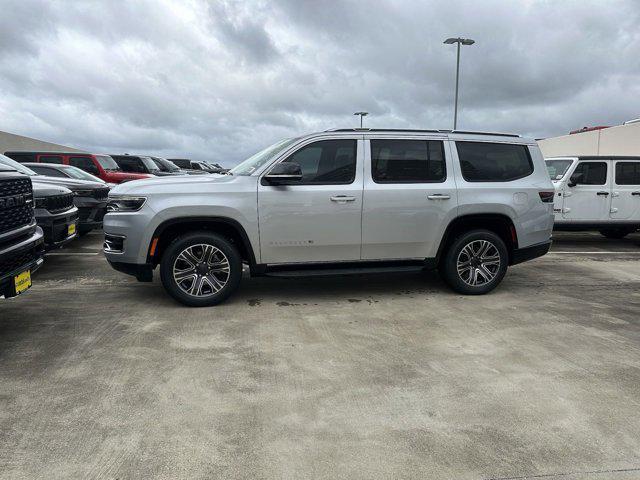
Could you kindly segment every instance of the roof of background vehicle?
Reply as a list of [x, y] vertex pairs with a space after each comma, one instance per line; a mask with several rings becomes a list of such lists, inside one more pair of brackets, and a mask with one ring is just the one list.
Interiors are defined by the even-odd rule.
[[576, 156], [562, 155], [564, 156], [545, 157], [545, 160], [576, 160], [598, 160], [602, 161], [607, 160], [640, 160], [640, 156], [627, 156], [605, 155], [596, 155], [580, 156]]

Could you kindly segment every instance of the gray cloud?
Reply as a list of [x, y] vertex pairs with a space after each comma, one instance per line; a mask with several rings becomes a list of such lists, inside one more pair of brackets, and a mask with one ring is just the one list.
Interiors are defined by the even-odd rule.
[[229, 166], [279, 138], [335, 127], [355, 125], [354, 110], [369, 110], [368, 125], [374, 127], [449, 128], [451, 124], [456, 47], [442, 45], [443, 38], [454, 35], [470, 36], [478, 42], [462, 51], [460, 128], [519, 132], [538, 137], [559, 134], [590, 124], [614, 124], [639, 116], [637, 100], [640, 88], [640, 4], [633, 0], [609, 2], [485, 1], [426, 2], [422, 1], [247, 1], [94, 0], [90, 1], [5, 0], [0, 18], [0, 129], [100, 152], [142, 152], [216, 160]]

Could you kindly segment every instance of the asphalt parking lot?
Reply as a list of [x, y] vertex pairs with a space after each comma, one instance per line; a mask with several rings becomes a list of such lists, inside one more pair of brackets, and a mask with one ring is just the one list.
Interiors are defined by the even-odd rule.
[[608, 241], [595, 234], [558, 234], [551, 255], [511, 269], [501, 287], [485, 297], [463, 297], [449, 291], [435, 275], [404, 274], [302, 279], [245, 278], [238, 295], [220, 307], [187, 310], [165, 295], [159, 283], [142, 284], [110, 269], [100, 252], [101, 235], [93, 234], [48, 257], [29, 294], [0, 303], [0, 477], [13, 479], [60, 478], [132, 479], [137, 478], [347, 479], [382, 478], [490, 479], [503, 478], [627, 479], [640, 477], [640, 234], [621, 241]]

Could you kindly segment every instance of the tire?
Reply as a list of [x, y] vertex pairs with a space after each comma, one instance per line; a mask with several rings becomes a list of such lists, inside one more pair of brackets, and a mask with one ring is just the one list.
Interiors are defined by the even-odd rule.
[[628, 229], [620, 228], [613, 228], [609, 229], [604, 229], [599, 232], [605, 237], [609, 239], [621, 239], [625, 237], [633, 231]]
[[[467, 295], [479, 295], [488, 293], [498, 286], [506, 273], [509, 260], [507, 248], [503, 240], [493, 232], [486, 230], [474, 230], [462, 234], [453, 241], [446, 251], [440, 266], [441, 274], [448, 285], [456, 292]], [[480, 262], [479, 256], [480, 252], [485, 252], [484, 257], [492, 259], [490, 261]], [[468, 262], [468, 267], [462, 266]], [[474, 274], [476, 283], [474, 286]], [[461, 266], [459, 270], [459, 261]]]
[[[227, 239], [217, 234], [206, 232], [194, 232], [179, 237], [171, 243], [163, 255], [160, 264], [160, 277], [165, 290], [175, 299], [186, 306], [195, 307], [213, 306], [222, 302], [235, 292], [239, 286], [242, 276], [242, 259], [236, 247]], [[212, 264], [218, 268], [211, 268]]]

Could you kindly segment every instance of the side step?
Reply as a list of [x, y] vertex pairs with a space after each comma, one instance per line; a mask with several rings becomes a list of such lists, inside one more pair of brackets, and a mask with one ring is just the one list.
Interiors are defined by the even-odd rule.
[[363, 274], [375, 274], [394, 273], [419, 272], [425, 269], [426, 265], [405, 265], [403, 266], [369, 267], [329, 268], [282, 269], [272, 270], [267, 269], [264, 275], [272, 277], [290, 278], [295, 277], [313, 277], [336, 276], [354, 275]]

